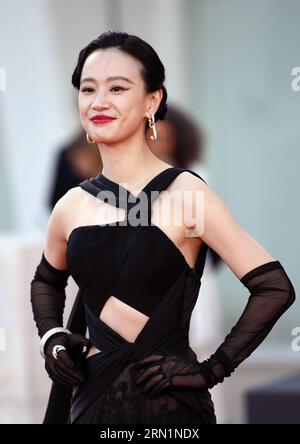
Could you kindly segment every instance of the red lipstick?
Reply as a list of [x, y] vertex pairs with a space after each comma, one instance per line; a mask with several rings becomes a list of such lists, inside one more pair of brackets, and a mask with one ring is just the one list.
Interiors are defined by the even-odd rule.
[[104, 115], [95, 115], [97, 116], [93, 116], [90, 120], [94, 123], [96, 124], [99, 123], [107, 123], [112, 121], [116, 119], [116, 118], [110, 116]]

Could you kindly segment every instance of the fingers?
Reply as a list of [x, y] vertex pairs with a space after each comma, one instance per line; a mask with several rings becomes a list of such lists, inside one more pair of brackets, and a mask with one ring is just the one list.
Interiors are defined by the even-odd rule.
[[136, 362], [133, 367], [136, 369], [144, 368], [144, 367], [149, 365], [150, 364], [148, 363], [161, 361], [164, 357], [163, 355], [153, 354], [149, 356], [140, 361]]
[[83, 382], [84, 381], [84, 377], [83, 373], [74, 366], [70, 366], [64, 361], [60, 359], [57, 359], [54, 363], [55, 366], [60, 369], [60, 371], [64, 373], [64, 375], [77, 384], [79, 384]]
[[[162, 391], [166, 387], [170, 386], [170, 381], [164, 377], [164, 375], [160, 373], [153, 373], [148, 379], [146, 383], [144, 383], [143, 390], [146, 395], [146, 393], [148, 394], [155, 395]], [[142, 382], [140, 377], [140, 379], [138, 383]]]
[[156, 395], [162, 391], [164, 389], [170, 386], [170, 382], [167, 380], [163, 379], [155, 385], [151, 392], [152, 395]]
[[165, 377], [161, 370], [162, 363], [160, 362], [165, 359], [165, 355], [157, 354], [153, 354], [136, 363], [133, 366], [136, 371], [136, 384], [144, 383], [144, 392], [149, 394], [154, 395], [158, 394], [162, 390], [170, 385], [170, 381], [167, 379]]
[[58, 358], [56, 361], [63, 363], [66, 367], [72, 370], [76, 370], [76, 367], [74, 362], [71, 358], [68, 352], [64, 350], [63, 350], [59, 352], [57, 356]]
[[159, 367], [159, 366], [155, 365], [150, 367], [146, 370], [144, 371], [138, 371], [136, 375], [136, 383], [138, 384], [143, 382], [154, 375], [158, 373]]
[[68, 352], [64, 350], [60, 350], [57, 355], [57, 360], [51, 354], [47, 359], [47, 366], [46, 368], [49, 374], [47, 367], [51, 368], [52, 373], [55, 373], [55, 378], [59, 378], [59, 382], [64, 382], [65, 384], [78, 385], [84, 381], [84, 376], [82, 372], [76, 367]]
[[72, 337], [69, 342], [70, 352], [73, 358], [77, 361], [85, 358], [85, 357], [88, 353], [91, 345], [90, 341], [85, 337], [81, 335], [77, 334], [73, 334]]
[[164, 378], [162, 374], [158, 374], [160, 375], [156, 375], [150, 378], [144, 386], [144, 393], [147, 393], [152, 392], [152, 391], [157, 384], [159, 384], [163, 379]]
[[55, 362], [56, 364], [68, 374], [72, 377], [76, 377], [79, 381], [84, 379], [83, 373], [76, 367], [74, 362], [66, 351], [62, 351], [58, 353], [58, 358]]
[[194, 374], [190, 375], [175, 375], [172, 377], [173, 383], [173, 385], [178, 387], [199, 388], [204, 388], [205, 386], [205, 381], [202, 375], [200, 374]]
[[79, 346], [83, 347], [87, 347], [90, 345], [90, 341], [85, 337], [79, 334], [74, 333], [70, 339], [71, 343], [71, 344], [69, 345], [78, 347]]
[[52, 373], [48, 373], [50, 378], [52, 381], [60, 384], [66, 386], [64, 385], [68, 385], [64, 377], [63, 379], [59, 374], [58, 376], [57, 372], [50, 372]]
[[79, 379], [72, 375], [68, 372], [64, 368], [60, 366], [62, 364], [58, 363], [54, 363], [54, 367], [55, 375], [56, 379], [60, 380], [60, 382], [70, 385], [71, 385], [75, 386], [80, 384], [80, 383]]
[[49, 362], [46, 362], [45, 365], [46, 370], [51, 380], [57, 383], [65, 385], [71, 385], [70, 379], [60, 371], [58, 369], [51, 361], [50, 365]]

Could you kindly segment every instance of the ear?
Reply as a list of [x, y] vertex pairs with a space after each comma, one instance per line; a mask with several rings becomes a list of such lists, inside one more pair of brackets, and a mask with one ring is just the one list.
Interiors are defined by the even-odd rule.
[[159, 107], [162, 99], [163, 97], [163, 91], [161, 88], [157, 90], [148, 94], [147, 109], [146, 117], [149, 117], [147, 116], [151, 114], [150, 113], [154, 115]]

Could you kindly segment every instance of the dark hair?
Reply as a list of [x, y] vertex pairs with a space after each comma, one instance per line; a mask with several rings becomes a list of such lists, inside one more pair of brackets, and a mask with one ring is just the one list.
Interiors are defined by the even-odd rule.
[[[142, 65], [141, 75], [145, 84], [146, 93], [154, 92], [159, 89], [162, 89], [163, 95], [158, 109], [155, 114], [155, 121], [159, 120], [163, 120], [167, 112], [167, 92], [163, 83], [165, 79], [165, 68], [154, 49], [146, 42], [140, 38], [134, 35], [130, 35], [125, 32], [117, 32], [109, 31], [102, 34], [91, 42], [79, 52], [77, 65], [72, 76], [72, 85], [79, 90], [81, 74], [86, 59], [94, 50], [115, 47], [139, 60]], [[149, 127], [147, 119], [146, 124], [146, 129]]]

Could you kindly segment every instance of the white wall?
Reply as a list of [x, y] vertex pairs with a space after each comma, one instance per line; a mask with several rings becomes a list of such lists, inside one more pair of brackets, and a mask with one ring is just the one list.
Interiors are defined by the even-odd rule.
[[64, 132], [64, 124], [58, 111], [62, 109], [63, 100], [56, 92], [58, 78], [57, 71], [57, 61], [53, 45], [52, 34], [45, 8], [45, 2], [34, 0], [21, 3], [16, 0], [9, 2], [2, 2], [0, 18], [2, 64], [6, 70], [7, 84], [6, 92], [1, 95], [2, 114], [1, 119], [4, 130], [4, 135], [1, 141], [7, 160], [7, 174], [11, 200], [14, 206], [14, 222], [17, 230], [31, 230], [38, 225], [38, 210], [47, 185], [46, 178], [53, 148], [58, 143]]
[[[190, 60], [191, 91], [189, 96], [208, 135], [208, 167], [211, 179], [210, 184], [230, 208], [240, 224], [270, 252], [286, 269], [296, 289], [300, 288], [298, 231], [300, 215], [299, 187], [298, 183], [300, 160], [299, 150], [300, 140], [298, 119], [300, 104], [300, 94], [291, 90], [291, 69], [299, 64], [299, 27], [300, 3], [296, 0], [271, 0], [246, 2], [241, 0], [208, 0], [202, 1], [192, 0], [189, 11], [194, 45], [193, 56]], [[226, 329], [230, 327], [245, 304], [247, 292], [228, 268], [224, 266], [220, 278]], [[298, 311], [300, 303], [298, 298], [293, 307], [281, 320], [270, 336], [269, 341], [279, 340], [289, 344], [291, 338], [291, 329], [299, 323]]]

